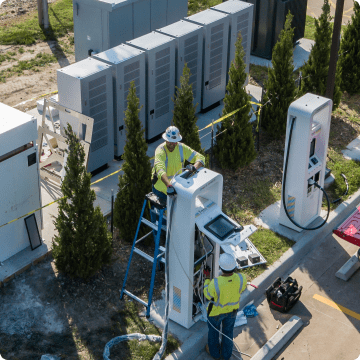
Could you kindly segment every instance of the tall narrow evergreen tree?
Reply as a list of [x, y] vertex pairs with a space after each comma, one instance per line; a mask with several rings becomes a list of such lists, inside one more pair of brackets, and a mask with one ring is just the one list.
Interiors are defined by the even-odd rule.
[[[315, 23], [315, 42], [311, 50], [307, 63], [303, 66], [302, 73], [303, 77], [301, 91], [304, 94], [309, 92], [318, 95], [325, 96], [326, 92], [330, 58], [330, 54], [332, 39], [332, 31], [333, 27], [330, 22], [332, 18], [330, 14], [330, 9], [329, 0], [324, 0], [324, 3], [322, 7], [322, 13], [319, 19], [314, 19]], [[340, 102], [341, 96], [340, 88], [341, 78], [340, 69], [338, 65], [335, 77], [335, 82], [333, 98], [333, 109], [337, 108]]]
[[65, 175], [61, 188], [64, 197], [59, 200], [58, 215], [55, 219], [54, 223], [58, 234], [54, 236], [53, 243], [53, 255], [57, 269], [70, 275], [86, 279], [93, 275], [105, 264], [110, 262], [112, 253], [111, 236], [107, 230], [106, 222], [98, 205], [95, 209], [93, 203], [96, 198], [95, 191], [90, 189], [91, 174], [87, 172], [84, 164], [85, 154], [84, 150], [78, 139], [69, 124], [65, 132], [69, 148], [67, 162], [65, 168]]
[[277, 138], [284, 134], [286, 130], [287, 114], [289, 106], [295, 97], [295, 92], [296, 88], [293, 76], [294, 67], [293, 60], [293, 40], [294, 30], [291, 26], [293, 15], [289, 12], [286, 18], [284, 29], [281, 31], [278, 42], [274, 46], [272, 54], [272, 68], [269, 68], [268, 74], [268, 78], [265, 84], [266, 94], [265, 92], [263, 103], [270, 101], [263, 109], [262, 126], [272, 137]]
[[176, 87], [176, 92], [174, 100], [173, 123], [180, 131], [182, 138], [182, 143], [186, 144], [194, 150], [206, 156], [206, 163], [208, 162], [208, 158], [205, 154], [205, 149], [201, 149], [201, 143], [199, 135], [199, 129], [196, 124], [197, 118], [195, 115], [197, 105], [193, 105], [194, 98], [193, 93], [192, 86], [189, 82], [191, 74], [186, 62], [180, 80], [180, 87]]
[[338, 65], [341, 69], [341, 86], [342, 90], [345, 90], [350, 94], [360, 93], [360, 3], [354, 0], [354, 12], [349, 23], [346, 27], [341, 41], [340, 52], [339, 50], [340, 56], [338, 61]]
[[125, 241], [132, 241], [135, 235], [136, 229], [141, 211], [142, 205], [146, 194], [151, 191], [151, 169], [150, 158], [146, 155], [147, 145], [144, 136], [145, 131], [142, 127], [139, 117], [140, 108], [139, 107], [139, 100], [136, 95], [136, 90], [134, 82], [131, 82], [128, 97], [127, 96], [128, 106], [125, 115], [125, 120], [126, 142], [123, 155], [124, 163], [122, 168], [123, 172], [119, 177], [118, 191], [114, 206], [114, 224], [119, 229], [120, 235]]
[[245, 70], [246, 66], [244, 62], [245, 53], [242, 46], [242, 39], [240, 34], [235, 45], [235, 58], [231, 65], [229, 73], [229, 81], [227, 85], [227, 92], [224, 99], [224, 107], [222, 115], [224, 116], [238, 109], [241, 109], [233, 115], [222, 121], [220, 126], [217, 127], [217, 134], [221, 134], [216, 139], [216, 144], [214, 148], [214, 153], [220, 165], [224, 168], [236, 169], [248, 165], [255, 159], [256, 155], [252, 130], [250, 110], [251, 110], [250, 97], [246, 92], [244, 85], [247, 76]]

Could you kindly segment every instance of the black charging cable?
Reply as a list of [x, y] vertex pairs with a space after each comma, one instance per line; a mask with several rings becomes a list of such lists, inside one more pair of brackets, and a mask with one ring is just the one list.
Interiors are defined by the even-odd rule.
[[290, 216], [288, 212], [285, 200], [286, 188], [286, 181], [287, 169], [288, 161], [290, 150], [293, 127], [295, 122], [296, 117], [295, 119], [293, 116], [290, 129], [288, 146], [287, 151], [285, 162], [284, 176], [283, 185], [283, 190], [282, 197], [284, 209], [287, 216], [290, 221], [296, 226], [304, 230], [315, 230], [321, 228], [327, 222], [330, 212], [330, 202], [327, 194], [325, 190], [316, 182], [312, 180], [314, 182], [310, 185], [313, 185], [319, 188], [325, 195], [327, 202], [327, 215], [323, 222], [319, 225], [315, 227], [311, 228], [306, 228], [300, 225], [293, 220]]

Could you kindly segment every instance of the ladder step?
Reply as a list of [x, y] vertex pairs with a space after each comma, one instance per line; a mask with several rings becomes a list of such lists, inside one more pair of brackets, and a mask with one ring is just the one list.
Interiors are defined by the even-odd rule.
[[152, 235], [152, 231], [151, 231], [139, 239], [135, 241], [136, 244], [140, 242], [150, 235], [151, 233]]
[[[150, 227], [156, 231], [158, 230], [158, 227], [156, 225], [144, 218], [142, 218], [141, 221], [143, 223]], [[166, 231], [167, 230], [165, 226], [163, 224], [162, 226], [162, 230]]]
[[141, 299], [136, 296], [128, 291], [124, 289], [124, 293], [126, 294], [135, 300], [139, 302], [145, 306], [146, 307], [148, 307], [148, 304]]
[[[135, 246], [134, 248], [134, 252], [135, 252], [146, 259], [153, 263], [154, 262], [154, 258], [137, 248]], [[160, 262], [165, 263], [165, 260], [162, 258], [160, 258], [159, 261], [162, 261]]]
[[165, 253], [166, 251], [166, 250], [163, 246], [159, 246], [159, 248], [161, 251]]

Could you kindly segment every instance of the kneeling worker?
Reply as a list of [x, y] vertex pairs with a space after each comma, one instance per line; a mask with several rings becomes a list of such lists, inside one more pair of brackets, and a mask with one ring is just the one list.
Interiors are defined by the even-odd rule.
[[166, 195], [172, 196], [176, 193], [174, 188], [171, 184], [170, 181], [175, 174], [184, 167], [185, 160], [193, 164], [186, 167], [189, 170], [193, 172], [205, 165], [205, 157], [199, 153], [193, 150], [188, 146], [179, 142], [182, 138], [178, 129], [174, 126], [169, 126], [162, 136], [166, 142], [159, 145], [155, 152], [155, 159], [152, 171], [153, 192], [160, 198], [166, 199]]
[[222, 335], [221, 350], [221, 354], [224, 360], [229, 360], [232, 354], [233, 344], [233, 331], [237, 313], [239, 308], [240, 300], [240, 294], [246, 289], [247, 283], [246, 277], [242, 274], [234, 272], [236, 268], [236, 262], [233, 256], [224, 252], [220, 257], [219, 261], [219, 265], [223, 273], [222, 275], [210, 281], [210, 274], [208, 270], [204, 270], [204, 274], [206, 279], [204, 283], [204, 294], [207, 299], [211, 301], [208, 306], [208, 343], [204, 349], [214, 358], [220, 360], [220, 353], [219, 336], [220, 326], [222, 323], [222, 332], [225, 336]]

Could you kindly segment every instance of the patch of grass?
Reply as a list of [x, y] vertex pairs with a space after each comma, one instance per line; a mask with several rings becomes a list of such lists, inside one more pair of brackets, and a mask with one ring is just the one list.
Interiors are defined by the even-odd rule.
[[[331, 168], [332, 172], [335, 177], [334, 183], [326, 190], [329, 196], [330, 201], [335, 200], [341, 197], [344, 193], [346, 189], [346, 183], [341, 175], [342, 173], [346, 176], [349, 186], [349, 190], [347, 195], [342, 198], [342, 201], [347, 200], [346, 199], [360, 188], [360, 163], [352, 160], [346, 160], [343, 156], [340, 150], [336, 150], [332, 148], [329, 148], [328, 154], [330, 161], [328, 161], [327, 166]], [[341, 202], [337, 202], [339, 203], [331, 204], [331, 210], [335, 209]], [[326, 206], [325, 198], [323, 201], [323, 207]]]
[[188, 16], [192, 15], [209, 8], [212, 6], [218, 5], [218, 4], [222, 3], [222, 0], [189, 0], [188, 3]]
[[312, 17], [308, 15], [306, 15], [306, 19], [305, 28], [304, 38], [310, 39], [311, 40], [315, 40], [315, 28], [316, 30], [315, 23], [315, 18]]
[[258, 181], [255, 180], [247, 183], [241, 191], [236, 197], [234, 195], [234, 201], [225, 206], [224, 207], [224, 211], [235, 220], [243, 224], [250, 224], [258, 214], [268, 206], [281, 199], [281, 184], [279, 183], [273, 184], [270, 180]]
[[253, 79], [255, 81], [261, 85], [262, 84], [263, 85], [267, 79], [268, 75], [268, 68], [265, 66], [260, 65], [250, 64], [250, 70], [249, 68], [250, 75]]
[[248, 280], [251, 280], [255, 278], [265, 271], [266, 267], [271, 265], [281, 257], [281, 255], [294, 245], [294, 242], [270, 230], [262, 228], [260, 228], [251, 236], [251, 240], [255, 246], [257, 248], [267, 261], [266, 266], [256, 266], [244, 269], [245, 270], [240, 271], [245, 274]]
[[[125, 309], [120, 311], [118, 319], [115, 326], [116, 332], [121, 333], [116, 336], [134, 333], [141, 333], [147, 335], [156, 335], [161, 336], [161, 331], [143, 317], [139, 317], [138, 313], [139, 311], [137, 306], [132, 302], [126, 302]], [[122, 359], [125, 360], [151, 360], [159, 349], [161, 344], [147, 341], [140, 342], [136, 340], [124, 342], [122, 346], [126, 346], [129, 356], [123, 354]], [[166, 350], [166, 354], [169, 354], [176, 350], [179, 346], [178, 341], [173, 336], [169, 335]]]
[[7, 60], [9, 61], [13, 61], [15, 60], [12, 56], [16, 55], [15, 54], [14, 52], [8, 52], [3, 55], [0, 54], [0, 64], [5, 61]]
[[29, 49], [28, 52], [30, 53], [34, 53], [34, 50]]
[[38, 40], [53, 40], [66, 35], [69, 31], [73, 31], [73, 13], [72, 0], [60, 0], [55, 3], [49, 5], [49, 11], [50, 29], [47, 31], [40, 27], [38, 23], [37, 12], [33, 12], [35, 16], [26, 20], [20, 20], [19, 22], [9, 26], [0, 28], [0, 43], [5, 45], [10, 44], [29, 45], [34, 43]]
[[21, 46], [18, 50], [19, 53], [22, 54], [25, 52], [24, 48], [22, 47]]
[[48, 64], [56, 62], [57, 60], [55, 56], [51, 54], [39, 53], [36, 57], [30, 60], [19, 61], [17, 64], [12, 67], [5, 70], [0, 71], [0, 82], [6, 82], [6, 79], [17, 74], [22, 74], [24, 70], [29, 70], [40, 71], [40, 68], [45, 66]]
[[74, 36], [70, 36], [69, 39], [69, 41], [70, 45], [74, 45]]

